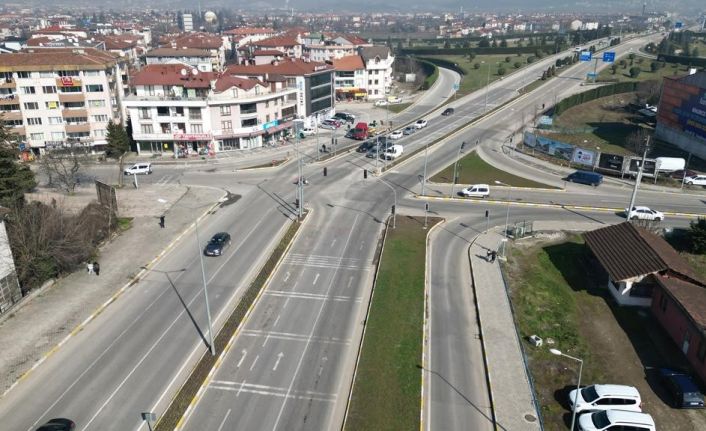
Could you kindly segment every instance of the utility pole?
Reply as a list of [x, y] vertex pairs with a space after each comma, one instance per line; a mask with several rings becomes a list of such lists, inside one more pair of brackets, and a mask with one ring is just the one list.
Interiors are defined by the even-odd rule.
[[634, 188], [632, 193], [630, 203], [627, 209], [628, 209], [626, 216], [629, 218], [630, 212], [634, 206], [639, 185], [642, 177], [646, 156], [647, 152], [649, 148], [649, 135], [645, 141], [645, 145], [644, 149], [641, 163], [639, 167], [637, 176], [635, 182]]
[[464, 140], [459, 147], [459, 149], [454, 167], [453, 179], [452, 183], [451, 194], [450, 198], [451, 197], [453, 198], [454, 194], [457, 177], [457, 168], [460, 157], [461, 152], [465, 145], [465, 141]]
[[425, 145], [424, 169], [423, 174], [422, 184], [421, 191], [421, 195], [424, 196], [425, 192], [425, 185], [427, 178], [427, 171], [428, 151], [428, 142], [426, 142]]
[[302, 159], [301, 154], [299, 150], [299, 137], [297, 134], [295, 143], [296, 143], [296, 151], [298, 159], [298, 175], [297, 188], [298, 210], [298, 218], [301, 222], [303, 215], [303, 207], [304, 193], [303, 188], [304, 184], [303, 173]]
[[680, 189], [683, 189], [686, 176], [686, 172], [688, 168], [692, 154], [693, 153], [689, 152], [688, 156], [683, 173], [682, 178], [681, 185]]

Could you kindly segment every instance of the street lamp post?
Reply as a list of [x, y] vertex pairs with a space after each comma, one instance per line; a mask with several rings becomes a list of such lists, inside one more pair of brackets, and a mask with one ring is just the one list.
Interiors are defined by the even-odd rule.
[[489, 85], [490, 67], [490, 62], [488, 62], [487, 65], [487, 78], [485, 96], [485, 101], [484, 108], [483, 112], [486, 113], [487, 112], [488, 98]]
[[640, 164], [636, 178], [634, 188], [631, 197], [630, 203], [627, 209], [626, 217], [629, 219], [631, 210], [634, 206], [639, 185], [641, 181], [645, 162], [646, 156], [649, 146], [649, 135], [646, 139], [643, 154], [642, 160]]
[[393, 191], [394, 200], [394, 204], [395, 209], [393, 212], [393, 229], [395, 229], [396, 225], [396, 212], [397, 202], [396, 191], [394, 187], [387, 182], [381, 178], [376, 178], [382, 183], [388, 187]]
[[298, 211], [298, 217], [300, 221], [303, 216], [303, 202], [304, 196], [303, 187], [304, 183], [303, 174], [302, 158], [299, 149], [299, 136], [297, 136], [295, 141], [296, 147], [295, 152], [297, 153], [298, 161], [298, 172], [297, 189]]
[[504, 241], [503, 243], [501, 257], [506, 258], [506, 245], [508, 241], [508, 227], [509, 221], [510, 199], [510, 186], [507, 184], [500, 181], [495, 180], [494, 183], [500, 185], [507, 187], [507, 204], [506, 217], [504, 234]]
[[459, 147], [459, 149], [454, 167], [454, 171], [452, 184], [451, 193], [450, 197], [453, 198], [454, 194], [457, 176], [457, 168], [460, 157], [461, 152], [465, 145], [465, 141], [464, 140]]
[[199, 253], [201, 270], [202, 278], [206, 307], [208, 324], [209, 340], [209, 345], [212, 356], [215, 356], [215, 348], [211, 317], [209, 300], [208, 298], [207, 283], [205, 273], [205, 269], [203, 259], [203, 252], [200, 241], [198, 225], [198, 217], [195, 222], [195, 228], [197, 244], [197, 252]]
[[427, 171], [428, 151], [428, 140], [425, 144], [424, 166], [421, 192], [422, 197], [425, 193], [425, 186], [427, 178]]
[[567, 357], [568, 358], [579, 362], [580, 365], [579, 370], [576, 391], [574, 396], [572, 417], [570, 430], [574, 430], [576, 415], [577, 406], [576, 406], [578, 398], [578, 393], [580, 389], [581, 378], [582, 374], [583, 360], [566, 354], [556, 349], [550, 349], [550, 352], [555, 355]]

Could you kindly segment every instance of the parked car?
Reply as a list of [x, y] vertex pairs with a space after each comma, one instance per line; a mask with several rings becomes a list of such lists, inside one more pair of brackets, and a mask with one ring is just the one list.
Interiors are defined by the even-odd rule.
[[490, 192], [489, 185], [485, 184], [476, 184], [478, 185], [473, 185], [469, 187], [465, 188], [458, 192], [460, 196], [469, 197], [476, 197], [485, 198], [489, 196]]
[[389, 104], [390, 103], [386, 100], [382, 99], [378, 100], [374, 103], [374, 106], [385, 106]]
[[403, 133], [405, 135], [410, 135], [416, 132], [416, 130], [417, 130], [415, 126], [408, 126], [404, 128]]
[[399, 139], [403, 137], [403, 131], [401, 130], [395, 130], [389, 134], [389, 138], [395, 140]]
[[569, 392], [569, 402], [570, 410], [579, 413], [589, 411], [609, 410], [614, 409], [625, 410], [637, 412], [641, 412], [641, 398], [636, 388], [631, 386], [608, 384], [597, 384], [585, 387], [578, 390], [578, 397], [575, 406], [574, 404], [577, 388]]
[[324, 120], [319, 124], [319, 128], [332, 130], [336, 129], [340, 127], [340, 123], [338, 121], [330, 119], [325, 119], [327, 120]]
[[351, 124], [355, 122], [355, 115], [345, 112], [338, 112], [332, 117]]
[[151, 163], [147, 162], [138, 162], [132, 166], [124, 169], [124, 175], [134, 175], [143, 174], [145, 175], [152, 174], [152, 167]]
[[686, 177], [684, 181], [687, 185], [696, 185], [705, 186], [706, 184], [706, 175], [695, 175], [690, 177]]
[[72, 431], [75, 427], [75, 423], [71, 420], [64, 418], [56, 418], [50, 420], [43, 425], [39, 427], [36, 431]]
[[302, 137], [314, 135], [316, 132], [316, 130], [312, 128], [304, 128], [299, 130], [301, 138]]
[[364, 140], [368, 138], [369, 136], [369, 128], [367, 123], [365, 122], [359, 122], [352, 131], [353, 130], [351, 138], [358, 140]]
[[387, 99], [389, 104], [398, 104], [402, 102], [402, 100], [400, 97], [396, 96], [389, 96]]
[[403, 146], [401, 145], [392, 145], [391, 147], [387, 148], [383, 154], [382, 155], [383, 158], [387, 160], [393, 160], [397, 158], [402, 155], [403, 151]]
[[427, 120], [423, 119], [419, 119], [421, 120], [417, 120], [414, 124], [415, 129], [419, 129], [423, 128], [427, 126]]
[[214, 235], [205, 247], [204, 254], [208, 256], [220, 256], [224, 251], [231, 243], [231, 237], [229, 233], [225, 232], [219, 232]]
[[603, 182], [603, 176], [597, 173], [588, 171], [577, 171], [565, 177], [567, 181], [589, 185], [591, 185], [595, 187], [599, 185]]
[[444, 110], [441, 115], [444, 116], [449, 116], [451, 115], [455, 112], [454, 108], [448, 108]]
[[670, 174], [670, 177], [676, 179], [681, 180], [685, 177], [691, 177], [699, 175], [696, 171], [686, 169], [684, 170], [679, 170], [675, 171]]
[[617, 410], [606, 410], [590, 413], [586, 413], [579, 416], [578, 425], [581, 431], [639, 431], [656, 431], [656, 426], [654, 421], [650, 414], [629, 411]]
[[659, 375], [662, 382], [667, 389], [671, 398], [671, 405], [676, 408], [704, 408], [704, 397], [697, 386], [688, 374], [670, 369], [662, 368], [659, 371]]
[[651, 220], [660, 221], [664, 220], [664, 215], [663, 213], [649, 208], [645, 206], [636, 206], [629, 210], [625, 208], [626, 217], [630, 220], [635, 220], [639, 219], [644, 220]]

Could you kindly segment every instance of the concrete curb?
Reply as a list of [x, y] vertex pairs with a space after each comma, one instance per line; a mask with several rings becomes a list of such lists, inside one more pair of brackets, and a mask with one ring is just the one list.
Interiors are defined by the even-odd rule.
[[141, 279], [143, 275], [149, 271], [151, 267], [163, 257], [195, 226], [196, 222], [204, 218], [219, 205], [221, 201], [228, 193], [224, 193], [219, 200], [198, 217], [197, 220], [189, 225], [156, 256], [149, 262], [145, 265], [143, 269], [134, 276], [107, 300], [82, 322], [78, 325], [55, 346], [42, 356], [30, 369], [26, 371], [6, 390], [0, 396], [0, 400], [4, 397], [22, 381], [28, 377], [31, 373], [56, 352], [73, 337], [80, 332], [92, 321], [104, 311], [108, 306], [114, 302], [124, 293]]
[[[274, 274], [276, 274], [287, 255], [290, 249], [297, 239], [303, 229], [304, 225], [314, 211], [309, 208], [306, 218], [293, 237], [285, 249], [274, 267], [263, 284], [263, 288], [258, 293], [243, 317], [241, 323], [224, 348], [216, 360], [214, 365], [209, 372], [206, 378], [175, 427], [174, 431], [180, 431], [187, 421], [190, 415], [210, 383], [214, 374], [218, 371], [226, 355], [228, 354], [241, 330], [249, 318], [252, 312], [260, 300], [263, 293], [269, 285]], [[283, 228], [286, 231], [291, 225], [286, 223]]]

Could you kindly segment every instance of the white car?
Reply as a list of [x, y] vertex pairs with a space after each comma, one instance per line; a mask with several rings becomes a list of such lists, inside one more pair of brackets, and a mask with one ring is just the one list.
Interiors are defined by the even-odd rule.
[[489, 185], [485, 184], [478, 184], [462, 189], [458, 194], [465, 197], [474, 197], [485, 198], [489, 196], [490, 192]]
[[143, 174], [145, 175], [152, 174], [152, 168], [151, 163], [147, 162], [139, 162], [128, 168], [124, 168], [124, 175], [134, 175]]
[[[618, 409], [636, 412], [641, 412], [641, 398], [637, 389], [631, 386], [608, 384], [596, 384], [590, 386], [584, 387], [578, 390], [578, 395], [576, 398], [577, 389], [571, 390], [569, 394], [569, 405], [571, 411], [576, 411], [576, 413]], [[576, 405], [573, 404], [576, 399]]]
[[649, 208], [644, 206], [636, 206], [632, 208], [632, 210], [628, 211], [628, 208], [625, 208], [626, 217], [630, 220], [635, 220], [639, 219], [644, 220], [653, 220], [660, 221], [664, 220], [664, 215], [663, 213]]
[[395, 140], [399, 139], [403, 137], [403, 131], [401, 130], [395, 130], [389, 134], [389, 138]]
[[403, 146], [401, 145], [394, 145], [389, 148], [383, 153], [382, 157], [387, 160], [393, 160], [397, 158], [402, 155], [403, 151]]
[[683, 181], [688, 185], [697, 185], [706, 186], [706, 176], [704, 175], [697, 175], [693, 176], [687, 177]]
[[388, 105], [388, 101], [383, 99], [379, 100], [377, 100], [374, 104], [374, 106], [384, 106]]
[[415, 128], [419, 129], [423, 128], [427, 126], [427, 120], [423, 119], [419, 119], [421, 120], [417, 120], [414, 124]]
[[607, 410], [590, 413], [586, 413], [579, 416], [578, 424], [580, 431], [627, 430], [644, 431], [656, 431], [656, 426], [654, 421], [650, 414], [619, 410]]
[[339, 123], [333, 120], [328, 119], [323, 121], [319, 124], [319, 128], [333, 130], [337, 129], [341, 126], [340, 125]]
[[394, 104], [398, 104], [402, 102], [402, 100], [400, 97], [392, 96], [393, 97], [388, 97], [388, 102]]
[[310, 136], [315, 134], [316, 132], [316, 130], [312, 128], [304, 128], [300, 130], [301, 135], [306, 136]]

